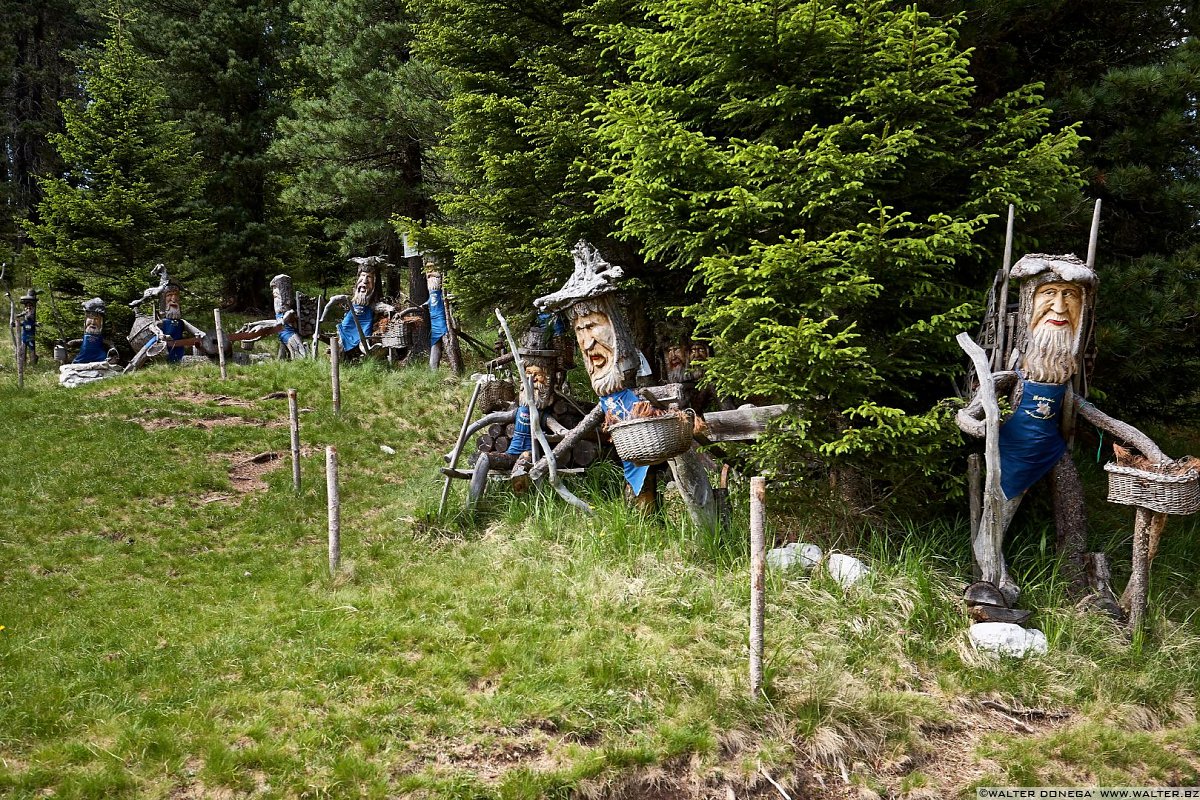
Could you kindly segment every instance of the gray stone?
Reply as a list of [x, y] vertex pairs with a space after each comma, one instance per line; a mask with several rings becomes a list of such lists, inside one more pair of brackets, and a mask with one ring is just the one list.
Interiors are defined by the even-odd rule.
[[844, 588], [850, 588], [870, 571], [865, 564], [855, 557], [840, 553], [834, 553], [827, 556], [826, 567], [830, 575]]
[[1013, 623], [999, 622], [983, 622], [974, 624], [969, 628], [969, 637], [974, 647], [980, 651], [1021, 658], [1031, 654], [1040, 655], [1048, 652], [1048, 643], [1044, 633], [1036, 629], [1027, 629]]

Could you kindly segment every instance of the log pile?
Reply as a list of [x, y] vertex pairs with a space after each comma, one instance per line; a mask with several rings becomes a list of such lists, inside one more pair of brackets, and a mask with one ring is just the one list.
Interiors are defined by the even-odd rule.
[[[543, 420], [549, 442], [553, 446], [561, 442], [563, 434], [577, 426], [584, 416], [573, 404], [562, 398], [557, 398], [551, 406], [543, 410]], [[569, 450], [559, 456], [557, 463], [560, 468], [585, 468], [611, 453], [611, 448], [601, 444], [597, 432], [575, 441]], [[476, 435], [474, 452], [468, 459], [468, 464], [473, 465], [481, 453], [504, 453], [510, 445], [514, 431], [514, 424], [493, 423]]]

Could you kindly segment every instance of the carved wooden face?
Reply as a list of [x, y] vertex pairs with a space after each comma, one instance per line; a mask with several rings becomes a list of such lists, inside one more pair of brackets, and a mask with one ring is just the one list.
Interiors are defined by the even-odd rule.
[[103, 315], [91, 313], [85, 314], [84, 333], [89, 334], [98, 335], [102, 332], [104, 319]]
[[165, 289], [162, 296], [164, 309], [164, 316], [168, 318], [179, 318], [181, 315], [181, 291], [176, 287], [170, 287]]
[[[548, 405], [550, 398], [551, 385], [550, 376], [543, 365], [535, 363], [528, 363], [525, 367], [525, 373], [530, 379], [534, 395], [532, 404], [538, 408], [544, 408]], [[521, 396], [521, 403], [529, 404], [524, 395], [524, 390], [522, 387]]]
[[375, 279], [374, 273], [370, 271], [364, 271], [358, 273], [352, 298], [352, 302], [358, 305], [364, 305], [370, 302], [372, 296], [374, 291]]
[[671, 382], [680, 382], [684, 380], [688, 362], [688, 350], [682, 343], [669, 345], [663, 352], [666, 372], [666, 379]]
[[442, 288], [442, 277], [440, 273], [436, 272], [431, 272], [427, 274], [427, 285], [429, 290], [432, 291]]
[[1037, 332], [1039, 328], [1070, 331], [1073, 336], [1078, 330], [1082, 316], [1083, 302], [1083, 290], [1078, 284], [1062, 282], [1054, 282], [1041, 285], [1034, 292], [1030, 325], [1030, 332]]
[[607, 315], [597, 310], [577, 317], [574, 322], [574, 330], [580, 351], [593, 388], [600, 396], [610, 393], [599, 388], [605, 385], [612, 371], [616, 369], [615, 352], [616, 347], [615, 336], [611, 321]]
[[24, 313], [26, 319], [32, 320], [36, 319], [36, 303], [26, 301], [22, 301], [22, 305]]

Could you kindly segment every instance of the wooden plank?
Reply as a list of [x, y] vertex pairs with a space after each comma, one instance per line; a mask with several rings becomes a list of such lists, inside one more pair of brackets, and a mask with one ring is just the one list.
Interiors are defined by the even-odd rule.
[[755, 406], [728, 411], [712, 412], [704, 414], [705, 429], [696, 438], [703, 443], [708, 444], [719, 442], [744, 441], [753, 441], [764, 431], [771, 420], [788, 411], [788, 405], [772, 405], [770, 406]]

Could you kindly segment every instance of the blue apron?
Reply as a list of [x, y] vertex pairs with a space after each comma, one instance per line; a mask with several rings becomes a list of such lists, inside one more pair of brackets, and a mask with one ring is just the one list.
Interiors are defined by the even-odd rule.
[[[163, 333], [173, 339], [179, 339], [183, 338], [184, 328], [182, 321], [178, 319], [165, 318], [159, 322], [159, 326]], [[167, 359], [168, 363], [177, 363], [181, 361], [185, 353], [185, 347], [168, 346], [167, 351]]]
[[1020, 403], [1010, 419], [1000, 427], [999, 442], [1001, 469], [1001, 487], [1006, 498], [1011, 500], [1025, 491], [1049, 472], [1062, 456], [1067, 446], [1060, 429], [1060, 420], [1068, 384], [1050, 384], [1023, 380], [1023, 389]]
[[435, 289], [430, 291], [429, 306], [431, 329], [431, 345], [438, 343], [447, 333], [447, 320], [442, 289]]
[[35, 320], [26, 319], [21, 322], [21, 335], [22, 341], [27, 348], [35, 348], [36, 329], [37, 325]]
[[518, 409], [514, 424], [514, 432], [509, 446], [505, 452], [514, 455], [519, 455], [532, 449], [531, 418], [529, 407], [522, 404]]
[[[357, 349], [361, 339], [358, 330], [360, 326], [364, 334], [369, 335], [372, 328], [374, 317], [373, 307], [369, 306], [352, 305], [351, 310], [347, 312], [338, 326], [339, 335], [341, 339], [344, 353]], [[358, 321], [357, 327], [354, 321], [356, 317]]]
[[[630, 418], [633, 405], [640, 401], [637, 395], [630, 389], [626, 388], [619, 392], [601, 397], [600, 401], [603, 409], [606, 413], [611, 413], [623, 420]], [[639, 466], [625, 460], [623, 464], [624, 476], [635, 496], [641, 494], [649, 466]]]
[[85, 333], [80, 350], [76, 357], [73, 359], [73, 363], [91, 363], [107, 360], [107, 349], [101, 335]]
[[[300, 335], [294, 326], [285, 325], [279, 334], [279, 338], [286, 348], [290, 340]], [[285, 317], [287, 312], [276, 313], [276, 319], [280, 321]], [[357, 331], [354, 332], [357, 336]]]

